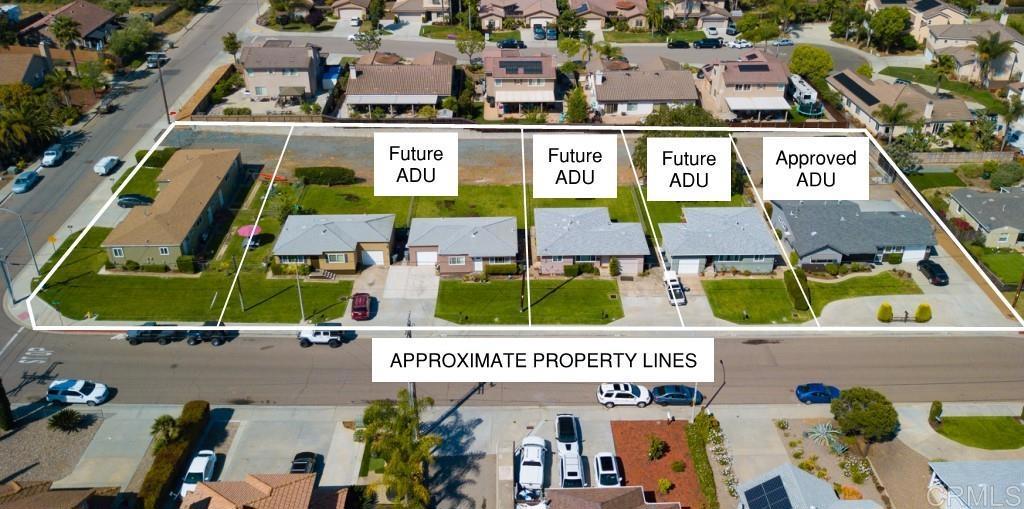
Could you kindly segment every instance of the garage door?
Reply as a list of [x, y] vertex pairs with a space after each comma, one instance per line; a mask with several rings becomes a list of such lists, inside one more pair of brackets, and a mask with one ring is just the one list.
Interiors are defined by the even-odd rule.
[[380, 264], [384, 264], [385, 262], [384, 251], [362, 251], [361, 258], [361, 264], [365, 266], [370, 266]]
[[363, 14], [363, 11], [359, 9], [340, 9], [338, 12], [338, 16], [340, 20], [339, 23], [345, 23], [346, 27], [349, 21], [353, 18], [361, 18]]
[[590, 31], [596, 34], [600, 33], [602, 31], [604, 22], [603, 19], [598, 19], [594, 20], [587, 20], [585, 26], [585, 30]]
[[676, 272], [680, 274], [697, 274], [700, 272], [701, 258], [691, 257], [686, 258], [673, 258]]
[[906, 246], [903, 256], [903, 262], [911, 262], [915, 263], [925, 258], [925, 256], [928, 250], [926, 247], [920, 246]]
[[416, 257], [418, 267], [419, 266], [433, 266], [437, 264], [437, 251], [418, 251]]
[[529, 26], [532, 27], [539, 24], [545, 27], [554, 20], [548, 17], [537, 17], [535, 18], [531, 18], [530, 21]]

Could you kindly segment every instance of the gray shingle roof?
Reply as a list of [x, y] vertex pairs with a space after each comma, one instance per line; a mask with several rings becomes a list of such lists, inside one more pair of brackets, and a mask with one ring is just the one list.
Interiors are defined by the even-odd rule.
[[952, 198], [962, 206], [985, 230], [989, 231], [1006, 226], [1010, 226], [1020, 230], [1024, 230], [1024, 188], [1015, 188], [1007, 192], [988, 192], [965, 188], [955, 190], [951, 194]]
[[241, 49], [240, 60], [244, 68], [249, 69], [293, 69], [304, 70], [308, 68], [313, 57], [313, 48], [302, 46], [293, 47], [289, 46], [268, 46], [245, 46]]
[[1014, 499], [1018, 503], [1024, 481], [1024, 460], [1005, 460], [1003, 461], [968, 461], [930, 462], [929, 465], [938, 478], [954, 493], [962, 493], [963, 508], [968, 509], [990, 509], [1014, 506]]
[[927, 219], [918, 213], [907, 211], [896, 212], [890, 211], [864, 212], [857, 203], [849, 201], [776, 201], [774, 214], [784, 213], [791, 230], [790, 243], [801, 257], [828, 247], [846, 255], [859, 254], [873, 254], [881, 246], [931, 246], [935, 244], [933, 228]]
[[662, 246], [669, 256], [757, 255], [774, 256], [779, 255], [778, 246], [760, 209], [752, 207], [704, 207], [704, 208], [685, 208], [686, 223], [665, 223], [659, 224], [663, 239]]
[[518, 252], [517, 226], [515, 217], [459, 217], [455, 218], [414, 218], [411, 223], [407, 247], [437, 246], [439, 255], [465, 255], [476, 257], [516, 256]]
[[387, 242], [391, 240], [395, 214], [360, 214], [356, 215], [292, 215], [288, 217], [278, 237], [273, 249], [273, 255], [300, 256], [318, 255], [328, 252], [350, 252], [355, 250], [358, 243], [379, 242]]
[[611, 221], [607, 208], [601, 207], [591, 208], [538, 208], [534, 210], [535, 231], [538, 256], [564, 256], [585, 255], [589, 256], [634, 255], [650, 255], [650, 250], [640, 223], [615, 223]]
[[839, 500], [830, 483], [816, 477], [787, 462], [747, 482], [740, 484], [737, 489], [740, 500], [740, 507], [751, 507], [745, 496], [747, 490], [754, 488], [775, 477], [780, 478], [793, 509], [881, 509], [878, 504], [869, 500]]

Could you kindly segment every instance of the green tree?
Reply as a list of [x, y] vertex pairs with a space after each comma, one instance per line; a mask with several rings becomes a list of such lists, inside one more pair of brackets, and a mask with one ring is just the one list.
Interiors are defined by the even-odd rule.
[[353, 42], [358, 50], [368, 53], [378, 50], [381, 45], [381, 33], [377, 30], [371, 30], [357, 34]]
[[82, 86], [88, 88], [96, 95], [98, 90], [106, 86], [107, 82], [102, 63], [97, 60], [85, 62], [79, 67], [79, 81]]
[[50, 26], [50, 31], [58, 44], [69, 51], [76, 74], [78, 66], [75, 51], [78, 41], [82, 36], [80, 32], [80, 23], [71, 18], [63, 15], [58, 15], [53, 21]]
[[865, 62], [854, 71], [859, 75], [867, 79], [872, 79], [873, 77], [874, 71], [870, 63]]
[[1018, 120], [1024, 117], [1024, 101], [1021, 100], [1019, 95], [1015, 95], [1006, 101], [1004, 111], [1001, 115], [1003, 119], [1005, 126], [1004, 134], [1002, 138], [1001, 149], [1005, 149], [1007, 141], [1011, 132], [1011, 125]]
[[14, 428], [15, 421], [13, 415], [10, 402], [7, 396], [6, 390], [3, 385], [2, 380], [0, 378], [0, 431], [8, 431]]
[[108, 50], [120, 58], [122, 62], [130, 62], [141, 59], [152, 46], [156, 38], [153, 24], [140, 16], [130, 16], [121, 29], [113, 33], [108, 44]]
[[157, 417], [151, 426], [150, 433], [154, 440], [154, 448], [158, 450], [170, 443], [178, 439], [181, 430], [177, 421], [173, 416], [165, 414]]
[[386, 487], [393, 504], [398, 509], [424, 509], [429, 506], [431, 495], [426, 483], [426, 465], [433, 462], [433, 451], [441, 442], [440, 437], [434, 434], [420, 434], [420, 416], [422, 411], [434, 405], [431, 398], [413, 399], [406, 389], [398, 391], [397, 400], [380, 400], [371, 402], [364, 411], [365, 436], [372, 451], [385, 460], [385, 464], [380, 484]]
[[585, 66], [589, 66], [591, 60], [596, 49], [596, 44], [594, 40], [594, 34], [588, 31], [584, 32], [580, 40], [581, 46], [580, 54]]
[[588, 109], [586, 96], [582, 88], [577, 86], [569, 93], [566, 102], [566, 122], [574, 124], [578, 124], [585, 123], [588, 119]]
[[381, 18], [384, 16], [386, 8], [384, 0], [370, 0], [369, 6], [367, 10], [367, 18], [370, 22], [373, 30], [376, 31]]
[[[660, 106], [644, 118], [643, 125], [650, 126], [697, 126], [716, 127], [725, 125], [702, 107], [695, 105], [687, 105], [682, 107], [672, 107]], [[646, 168], [647, 158], [646, 151], [648, 134], [643, 134], [636, 142], [632, 153], [634, 165], [641, 177], [646, 176]], [[721, 136], [721, 133], [705, 132], [697, 132], [666, 131], [657, 133], [656, 137], [677, 136], [692, 137]]]
[[662, 33], [664, 25], [665, 18], [664, 14], [665, 4], [664, 0], [647, 0], [647, 10], [645, 15], [652, 34], [657, 33]]
[[908, 175], [920, 173], [922, 166], [920, 159], [913, 153], [917, 151], [923, 151], [931, 145], [929, 141], [924, 148], [910, 146], [912, 145], [908, 143], [909, 138], [906, 133], [888, 144], [886, 151], [899, 170]]
[[771, 6], [771, 11], [775, 17], [775, 20], [782, 34], [788, 33], [789, 29], [789, 24], [794, 20], [801, 3], [800, 0], [773, 0]]
[[603, 41], [594, 45], [595, 50], [603, 59], [607, 59], [609, 60], [623, 56], [622, 48], [607, 42]]
[[0, 48], [6, 48], [16, 43], [17, 41], [17, 28], [15, 23], [11, 21], [8, 16], [0, 16]]
[[1013, 39], [1002, 40], [1000, 32], [994, 31], [985, 36], [977, 36], [972, 47], [978, 59], [979, 69], [983, 87], [988, 88], [990, 80], [993, 63], [1012, 53], [1016, 53]]
[[831, 411], [838, 424], [845, 433], [852, 435], [860, 435], [872, 442], [885, 440], [893, 438], [899, 426], [898, 415], [892, 403], [881, 393], [873, 389], [861, 387], [854, 387], [841, 391], [840, 396], [831, 401]]
[[956, 61], [951, 54], [936, 54], [926, 68], [935, 72], [937, 76], [937, 80], [934, 94], [939, 94], [943, 80], [951, 77], [954, 73], [957, 67]]
[[906, 125], [912, 119], [912, 113], [907, 104], [902, 102], [894, 105], [882, 104], [874, 111], [874, 115], [888, 128], [888, 141], [891, 142], [895, 131], [897, 127]]
[[781, 32], [777, 24], [772, 20], [766, 18], [761, 20], [754, 28], [743, 33], [745, 38], [755, 45], [760, 42], [764, 42], [766, 50], [769, 41], [780, 36]]
[[823, 80], [833, 69], [833, 61], [831, 56], [824, 48], [803, 44], [799, 44], [794, 48], [789, 65], [790, 72], [797, 74], [812, 82]]
[[585, 26], [585, 20], [576, 14], [573, 9], [566, 8], [561, 10], [555, 22], [558, 32], [567, 38], [577, 38]]
[[878, 321], [885, 323], [890, 323], [893, 318], [893, 309], [890, 303], [884, 301], [879, 307], [877, 311], [876, 317]]
[[128, 14], [131, 4], [131, 0], [105, 0], [99, 4], [104, 8], [121, 16]]
[[223, 50], [227, 53], [234, 56], [241, 49], [241, 43], [238, 38], [236, 33], [232, 32], [228, 32], [221, 38]]
[[874, 38], [876, 44], [879, 48], [889, 52], [903, 41], [904, 35], [909, 34], [910, 22], [910, 16], [908, 11], [901, 7], [888, 7], [879, 10], [872, 15], [869, 22], [870, 36]]
[[956, 149], [961, 150], [968, 151], [974, 146], [975, 142], [973, 129], [966, 122], [958, 121], [946, 127], [942, 134], [943, 138], [949, 141]]
[[475, 55], [480, 53], [484, 50], [485, 46], [484, 36], [480, 32], [467, 30], [459, 34], [456, 43], [456, 47], [459, 53], [466, 55], [472, 63]]
[[177, 0], [177, 3], [181, 9], [194, 13], [199, 11], [199, 9], [206, 3], [202, 0]]
[[44, 77], [44, 86], [61, 97], [65, 106], [71, 106], [70, 98], [69, 94], [70, 90], [74, 88], [75, 81], [73, 76], [65, 69], [55, 68]]

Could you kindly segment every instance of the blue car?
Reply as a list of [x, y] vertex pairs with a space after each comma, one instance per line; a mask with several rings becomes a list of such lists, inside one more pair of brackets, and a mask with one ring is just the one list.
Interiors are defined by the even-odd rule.
[[835, 398], [839, 396], [840, 391], [837, 387], [826, 385], [822, 383], [810, 383], [802, 385], [797, 385], [795, 392], [796, 396], [799, 401], [806, 404], [821, 403], [829, 403]]
[[17, 176], [13, 184], [12, 189], [13, 193], [20, 194], [30, 191], [42, 178], [36, 170], [24, 172]]
[[663, 406], [674, 405], [680, 405], [689, 406], [692, 404], [700, 405], [703, 400], [703, 395], [700, 391], [696, 391], [696, 398], [694, 401], [694, 395], [695, 389], [685, 385], [663, 385], [651, 388], [651, 393], [653, 398], [653, 402]]

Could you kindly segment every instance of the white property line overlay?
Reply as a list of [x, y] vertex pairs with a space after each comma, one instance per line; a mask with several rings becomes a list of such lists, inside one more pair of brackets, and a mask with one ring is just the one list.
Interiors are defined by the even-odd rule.
[[[537, 125], [512, 127], [498, 124], [413, 124], [393, 123], [246, 122], [234, 121], [174, 121], [162, 134], [113, 195], [31, 293], [26, 302], [33, 331], [106, 332], [126, 330], [204, 330], [297, 332], [309, 327], [301, 324], [289, 325], [162, 326], [148, 327], [133, 325], [37, 325], [32, 308], [32, 301], [112, 203], [157, 148], [176, 127], [244, 127], [261, 129], [277, 127], [300, 128], [333, 128], [410, 129], [414, 130], [443, 129], [486, 131], [506, 131], [519, 129], [523, 138], [527, 129], [534, 131], [550, 131], [724, 132], [728, 133], [739, 132], [853, 134], [861, 135], [870, 139], [898, 173], [902, 173], [866, 128], [716, 127], [684, 126], [609, 126], [603, 125], [581, 126]], [[684, 329], [676, 326], [537, 326], [533, 325], [519, 326], [412, 326], [372, 326], [338, 327], [337, 330], [357, 330], [389, 332], [423, 331], [427, 332], [478, 331], [511, 331], [562, 332], [566, 331], [669, 332], [693, 331], [698, 332], [840, 332], [855, 333], [878, 332], [891, 334], [997, 332], [1024, 333], [1024, 319], [1011, 307], [1009, 302], [987, 277], [963, 246], [953, 237], [954, 242], [1020, 323], [1020, 326], [912, 326], [905, 328], [894, 326], [825, 326], [816, 327], [776, 325], [766, 326], [688, 326]], [[951, 232], [911, 184], [905, 175], [900, 176], [926, 208], [938, 220], [944, 232], [952, 237]]]
[[526, 268], [524, 272], [526, 280], [526, 297], [528, 325], [532, 327], [532, 300], [530, 275], [530, 267], [532, 263], [530, 256], [530, 247], [528, 195], [527, 186], [527, 171], [525, 157], [525, 130], [520, 128], [521, 142], [522, 186], [523, 201], [524, 233], [525, 238], [524, 243]]
[[805, 289], [796, 275], [795, 270], [779, 235], [775, 233], [771, 217], [756, 185], [753, 180], [750, 172], [742, 157], [734, 138], [730, 134], [729, 138], [738, 160], [745, 174], [757, 201], [767, 221], [768, 226], [773, 228], [772, 234], [775, 238], [780, 253], [786, 266], [788, 271], [792, 273], [803, 298], [810, 312], [817, 327], [821, 329], [821, 324], [817, 315], [814, 310], [809, 298], [809, 289]]
[[[648, 203], [644, 190], [641, 185], [628, 142], [626, 139], [624, 131], [620, 130], [621, 137], [634, 178], [635, 185], [639, 194], [644, 213], [651, 230], [652, 240], [655, 245], [656, 256], [660, 264], [663, 271], [668, 271], [668, 267], [664, 260], [654, 223], [649, 211]], [[672, 305], [678, 317], [681, 327], [686, 327], [678, 305]]]

